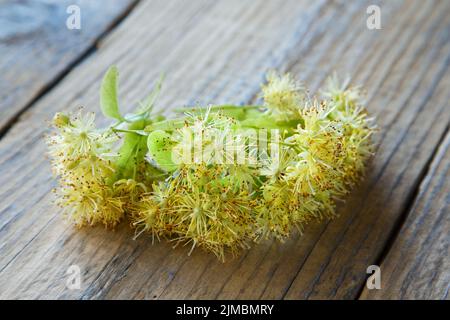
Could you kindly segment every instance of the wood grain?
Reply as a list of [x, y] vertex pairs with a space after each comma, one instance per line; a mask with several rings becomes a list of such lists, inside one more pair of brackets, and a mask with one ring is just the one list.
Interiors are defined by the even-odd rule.
[[[366, 268], [377, 260], [399, 217], [412, 200], [413, 191], [420, 181], [422, 173], [430, 161], [436, 146], [448, 125], [450, 115], [448, 107], [449, 95], [447, 88], [450, 81], [450, 75], [448, 71], [450, 47], [448, 39], [449, 33], [449, 17], [445, 7], [441, 13], [434, 7], [405, 7], [409, 17], [402, 22], [397, 15], [396, 22], [400, 35], [393, 32], [389, 46], [373, 57], [377, 62], [368, 61], [361, 68], [361, 73], [354, 78], [359, 82], [367, 84], [369, 93], [369, 109], [376, 114], [380, 130], [378, 137], [379, 146], [366, 181], [342, 209], [342, 217], [329, 225], [302, 266], [284, 298], [354, 298], [364, 283]], [[384, 34], [383, 41], [388, 41], [389, 36]]]
[[382, 283], [380, 290], [369, 290], [365, 288], [362, 294], [361, 299], [449, 299], [450, 275], [450, 235], [450, 135], [447, 131], [446, 137], [441, 145], [420, 187], [419, 194], [415, 202], [395, 240], [394, 244], [380, 266]]
[[[9, 127], [16, 116], [47, 90], [75, 64], [79, 59], [93, 48], [97, 40], [124, 14], [133, 6], [134, 0], [112, 1], [65, 0], [38, 1], [34, 0], [17, 1], [8, 0], [0, 2], [0, 129], [1, 133]], [[80, 8], [81, 20], [81, 29], [69, 30], [66, 26], [66, 20], [69, 16], [66, 10], [69, 5], [76, 5]]]
[[[356, 298], [365, 282], [367, 266], [376, 262], [412, 197], [450, 120], [448, 100], [450, 46], [449, 41], [450, 3], [442, 1], [397, 1], [375, 2], [382, 7], [383, 30], [367, 30], [365, 10], [371, 2], [309, 1], [174, 1], [162, 1], [140, 2], [123, 23], [99, 45], [98, 50], [70, 73], [51, 91], [27, 111], [0, 142], [0, 298], [132, 299], [179, 298]], [[56, 111], [81, 106], [97, 111], [99, 81], [106, 68], [114, 62], [121, 71], [120, 101], [124, 107], [130, 108], [143, 97], [162, 70], [167, 76], [159, 107], [169, 111], [171, 107], [197, 103], [246, 103], [254, 101], [264, 74], [270, 68], [291, 71], [310, 85], [313, 93], [335, 69], [340, 74], [349, 74], [354, 82], [363, 84], [368, 91], [368, 111], [377, 116], [380, 129], [376, 139], [379, 146], [365, 180], [339, 210], [341, 216], [329, 223], [311, 225], [303, 236], [295, 235], [284, 245], [268, 241], [223, 264], [207, 253], [197, 250], [189, 257], [187, 248], [171, 249], [171, 243], [152, 244], [145, 236], [132, 241], [133, 231], [124, 223], [113, 232], [97, 227], [78, 231], [65, 223], [51, 201], [50, 189], [54, 186], [41, 137], [46, 130], [43, 123]], [[79, 265], [83, 273], [81, 290], [68, 290], [66, 270], [73, 264]]]

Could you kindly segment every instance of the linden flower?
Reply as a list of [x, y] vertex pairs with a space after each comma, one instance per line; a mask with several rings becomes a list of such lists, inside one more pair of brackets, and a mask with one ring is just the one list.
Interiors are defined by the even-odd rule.
[[175, 131], [171, 137], [171, 141], [175, 144], [172, 149], [172, 160], [178, 164], [182, 163], [187, 164], [191, 163], [220, 164], [234, 162], [234, 156], [238, 147], [234, 137], [236, 136], [234, 128], [235, 120], [220, 113], [210, 113], [210, 106], [204, 114], [197, 115], [188, 113], [183, 126]]
[[127, 210], [131, 210], [132, 206], [147, 190], [146, 186], [131, 179], [121, 179], [110, 186], [101, 179], [97, 179], [76, 178], [70, 181], [67, 178], [62, 180], [60, 188], [56, 191], [60, 197], [56, 203], [62, 208], [64, 213], [69, 220], [73, 221], [75, 225], [79, 227], [101, 223], [108, 227], [113, 227], [122, 220]]
[[[82, 113], [80, 109], [78, 113], [70, 117], [60, 114], [55, 115], [53, 122], [55, 127], [58, 129], [58, 133], [47, 137], [47, 143], [49, 147], [49, 153], [53, 160], [53, 166], [55, 173], [59, 175], [63, 174], [65, 169], [72, 169], [81, 164], [88, 167], [87, 172], [95, 172], [98, 164], [97, 159], [107, 160], [111, 158], [112, 145], [118, 138], [111, 132], [102, 132], [95, 129], [95, 113]], [[107, 166], [107, 161], [102, 163]]]
[[265, 176], [271, 179], [276, 179], [281, 178], [284, 174], [288, 166], [292, 164], [295, 159], [295, 153], [293, 149], [289, 147], [283, 146], [279, 146], [277, 151], [269, 155], [270, 156], [265, 155], [261, 162], [262, 164], [259, 170], [260, 175]]
[[248, 194], [237, 194], [230, 191], [225, 191], [222, 193], [216, 193], [198, 192], [181, 194], [175, 195], [177, 207], [177, 214], [179, 214], [183, 223], [176, 228], [181, 232], [177, 240], [183, 241], [187, 244], [192, 243], [192, 251], [196, 246], [200, 246], [209, 250], [216, 254], [220, 259], [224, 260], [225, 248], [229, 248], [233, 253], [239, 248], [246, 247], [245, 242], [251, 229], [252, 223], [252, 217], [250, 213], [248, 199]]
[[339, 180], [339, 169], [340, 159], [342, 152], [342, 134], [333, 121], [325, 120], [321, 117], [317, 117], [320, 111], [312, 111], [314, 109], [304, 110], [304, 128], [299, 127], [296, 134], [287, 139], [294, 144], [293, 148], [298, 152], [295, 164], [286, 168], [286, 181], [293, 181], [294, 185], [294, 190], [303, 194], [308, 193], [315, 194], [317, 190], [332, 188], [333, 181]]
[[108, 185], [105, 181], [111, 178], [114, 172], [114, 165], [111, 160], [113, 158], [111, 154], [112, 144], [117, 138], [109, 132], [101, 132], [95, 128], [95, 113], [84, 113], [80, 111], [70, 117], [59, 113], [55, 115], [53, 123], [58, 132], [47, 138], [50, 156], [52, 156], [52, 165], [54, 173], [60, 176], [60, 186], [57, 192], [61, 197], [56, 201], [63, 209], [66, 216], [78, 226], [91, 225], [102, 223], [108, 226], [115, 226], [124, 215], [125, 200], [116, 194], [112, 186]]
[[80, 111], [72, 115], [56, 114], [52, 122], [56, 132], [47, 138], [52, 167], [59, 180], [58, 203], [67, 217], [77, 226], [103, 224], [108, 227], [113, 227], [126, 217], [130, 218], [137, 237], [144, 232], [150, 232], [152, 239], [169, 238], [177, 244], [191, 245], [191, 251], [197, 247], [205, 248], [223, 261], [227, 252], [236, 253], [254, 241], [273, 238], [283, 241], [297, 228], [301, 233], [305, 225], [311, 222], [335, 217], [335, 201], [345, 195], [361, 176], [367, 160], [373, 153], [372, 135], [375, 129], [363, 106], [361, 91], [357, 88], [349, 86], [349, 79], [340, 84], [336, 75], [329, 79], [320, 99], [307, 99], [301, 84], [288, 74], [282, 76], [270, 71], [266, 82], [260, 89], [265, 104], [241, 107], [230, 105], [217, 105], [204, 108], [190, 108], [183, 115], [171, 120], [153, 112], [154, 102], [159, 93], [161, 82], [157, 83], [153, 92], [135, 112], [123, 114], [118, 106], [117, 87], [118, 70], [113, 67], [106, 74], [102, 82], [100, 105], [102, 113], [113, 122], [103, 129], [95, 128], [95, 114]]
[[125, 208], [131, 212], [133, 206], [140, 198], [144, 194], [149, 191], [148, 190], [147, 186], [143, 183], [136, 181], [132, 179], [120, 179], [113, 184], [113, 189], [114, 193], [117, 197], [121, 198], [124, 203]]
[[113, 227], [124, 217], [124, 207], [125, 203], [121, 197], [116, 196], [111, 188], [103, 184], [95, 182], [77, 182], [79, 183], [60, 188], [58, 192], [60, 196], [56, 203], [62, 208], [67, 218], [79, 227], [101, 223], [109, 227]]
[[277, 75], [273, 70], [267, 74], [267, 83], [261, 87], [263, 97], [265, 105], [275, 117], [285, 120], [290, 120], [294, 118], [298, 118], [298, 110], [303, 105], [304, 96], [302, 92], [301, 93], [302, 87], [299, 82], [295, 81], [289, 73], [282, 76]]
[[294, 228], [301, 232], [306, 224], [312, 221], [320, 220], [326, 217], [334, 217], [334, 207], [333, 192], [328, 190], [323, 190], [315, 191], [314, 194], [306, 192], [300, 194], [291, 183], [286, 183], [281, 179], [270, 180], [262, 186], [263, 197], [258, 199], [254, 210], [256, 214], [256, 220], [254, 236], [256, 240], [274, 237], [283, 242], [292, 232]]
[[295, 227], [302, 232], [303, 225], [310, 221], [310, 217], [314, 215], [317, 210], [312, 196], [303, 196], [294, 191], [290, 185], [285, 183], [280, 179], [267, 181], [262, 187], [262, 197], [256, 200], [257, 203], [254, 209], [256, 216], [256, 220], [254, 236], [255, 240], [268, 239], [272, 237], [282, 241], [289, 236]]
[[343, 136], [342, 145], [342, 150], [344, 154], [340, 157], [341, 171], [344, 172], [344, 180], [348, 185], [352, 185], [362, 173], [365, 166], [365, 162], [373, 153], [373, 145], [370, 139], [371, 135], [375, 132], [376, 128], [373, 124], [374, 119], [368, 117], [362, 105], [363, 102], [359, 88], [349, 87], [347, 80], [341, 86], [335, 74], [333, 77], [328, 80], [328, 89], [322, 94], [330, 99], [330, 105], [334, 105], [334, 109], [330, 116], [340, 124]]
[[171, 189], [154, 185], [153, 191], [142, 195], [141, 199], [135, 203], [131, 211], [133, 221], [133, 225], [136, 229], [135, 238], [144, 232], [149, 232], [152, 236], [153, 243], [156, 237], [159, 241], [161, 237], [172, 236], [174, 231], [174, 227], [181, 223], [179, 216], [175, 215], [170, 206], [167, 206], [168, 202], [173, 200], [168, 198], [171, 193]]
[[250, 238], [253, 222], [251, 211], [252, 202], [249, 193], [245, 190], [234, 190], [227, 178], [227, 171], [225, 166], [215, 165], [195, 164], [184, 166], [167, 181], [159, 184], [152, 193], [144, 197], [139, 205], [134, 223], [140, 231], [147, 230], [152, 232], [158, 238], [163, 235], [175, 236], [174, 240], [183, 243], [192, 245], [191, 251], [196, 247], [202, 247], [212, 252], [223, 260], [227, 249], [234, 254], [240, 248], [247, 247], [246, 243]]
[[329, 77], [326, 84], [326, 89], [321, 91], [322, 95], [327, 98], [332, 102], [338, 105], [342, 109], [349, 106], [353, 106], [356, 104], [362, 104], [360, 91], [358, 87], [349, 87], [350, 79], [348, 76], [344, 81], [340, 81], [336, 73], [334, 73], [333, 76]]
[[301, 160], [293, 166], [286, 167], [286, 173], [285, 178], [286, 182], [293, 181], [294, 185], [294, 192], [299, 193], [306, 194], [310, 193], [313, 194], [315, 193], [315, 189], [313, 181], [318, 178], [319, 172], [319, 168], [314, 158], [308, 153], [303, 153], [299, 155], [304, 159]]
[[229, 183], [229, 186], [235, 190], [248, 190], [250, 193], [255, 183], [260, 179], [256, 176], [255, 167], [250, 166], [246, 165], [241, 165], [237, 164], [235, 165], [229, 165], [228, 167], [226, 179], [227, 183]]

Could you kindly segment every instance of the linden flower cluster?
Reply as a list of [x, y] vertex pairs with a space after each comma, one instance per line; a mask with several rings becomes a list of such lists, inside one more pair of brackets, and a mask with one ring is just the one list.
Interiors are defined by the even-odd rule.
[[105, 76], [102, 84], [100, 105], [104, 115], [115, 120], [106, 128], [96, 129], [93, 113], [56, 114], [52, 123], [57, 132], [47, 137], [53, 172], [59, 177], [58, 202], [70, 220], [79, 226], [101, 224], [112, 227], [126, 218], [136, 230], [136, 236], [146, 232], [154, 239], [166, 238], [177, 243], [203, 248], [212, 252], [223, 261], [227, 252], [236, 253], [263, 239], [274, 238], [284, 241], [296, 229], [302, 230], [308, 222], [334, 217], [335, 213], [335, 201], [345, 196], [363, 173], [366, 161], [373, 152], [371, 136], [375, 130], [363, 107], [359, 89], [338, 81], [336, 77], [330, 78], [320, 98], [307, 98], [302, 86], [290, 75], [279, 75], [270, 71], [261, 93], [265, 104], [258, 106], [237, 106], [229, 105], [183, 108], [179, 117], [168, 119], [152, 111], [161, 86], [160, 80], [150, 95], [133, 114], [121, 115], [117, 95], [117, 69], [112, 66]]

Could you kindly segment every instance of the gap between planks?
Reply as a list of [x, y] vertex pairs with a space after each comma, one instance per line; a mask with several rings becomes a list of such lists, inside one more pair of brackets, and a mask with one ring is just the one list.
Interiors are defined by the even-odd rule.
[[[25, 112], [39, 101], [44, 96], [54, 88], [74, 69], [92, 54], [96, 52], [98, 46], [105, 37], [121, 24], [124, 19], [130, 14], [141, 0], [132, 0], [124, 10], [111, 20], [109, 24], [104, 31], [94, 38], [91, 45], [85, 48], [79, 55], [74, 57], [72, 61], [65, 66], [47, 82], [42, 84], [42, 86], [35, 95], [29, 98], [29, 101], [22, 106], [14, 106], [15, 112], [7, 118], [7, 120], [0, 126], [0, 140], [5, 136]], [[48, 51], [48, 55], [52, 55], [52, 51]]]

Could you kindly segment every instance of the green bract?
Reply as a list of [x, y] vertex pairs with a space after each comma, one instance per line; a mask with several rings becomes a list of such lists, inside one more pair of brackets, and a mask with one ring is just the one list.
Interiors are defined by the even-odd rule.
[[168, 172], [172, 172], [177, 169], [177, 165], [173, 162], [172, 157], [172, 149], [174, 144], [170, 134], [162, 130], [156, 130], [151, 132], [148, 136], [147, 140], [147, 144], [150, 157], [155, 160], [159, 167]]
[[56, 133], [47, 138], [53, 169], [60, 182], [57, 201], [67, 216], [79, 226], [101, 223], [113, 227], [123, 219], [130, 219], [138, 235], [145, 231], [158, 239], [162, 237], [207, 249], [223, 260], [227, 251], [234, 253], [256, 241], [272, 237], [283, 240], [296, 228], [301, 231], [308, 222], [334, 217], [335, 200], [345, 196], [363, 172], [366, 161], [372, 153], [371, 136], [374, 129], [363, 107], [358, 89], [339, 84], [336, 77], [330, 79], [320, 98], [307, 98], [302, 86], [290, 75], [279, 76], [272, 71], [262, 89], [263, 105], [242, 106], [222, 105], [177, 109], [178, 116], [167, 118], [154, 112], [154, 105], [161, 88], [162, 78], [156, 83], [152, 92], [132, 113], [123, 115], [119, 108], [117, 93], [118, 71], [114, 66], [107, 71], [102, 83], [100, 104], [103, 114], [115, 122], [103, 129], [95, 126], [93, 113], [56, 114], [53, 121]]
[[111, 67], [107, 72], [103, 79], [101, 88], [100, 99], [100, 104], [103, 114], [107, 117], [114, 118], [122, 122], [123, 118], [119, 111], [119, 107], [117, 95], [117, 85], [118, 71], [116, 67]]

